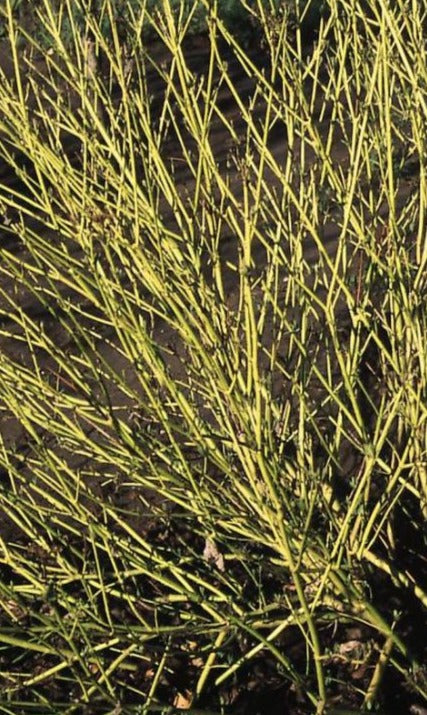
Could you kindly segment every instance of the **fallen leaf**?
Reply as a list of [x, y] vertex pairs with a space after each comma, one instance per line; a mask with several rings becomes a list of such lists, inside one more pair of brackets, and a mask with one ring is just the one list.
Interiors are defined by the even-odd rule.
[[216, 544], [213, 540], [206, 539], [205, 544], [203, 555], [204, 560], [209, 563], [213, 563], [219, 571], [224, 572], [225, 570], [225, 564], [223, 555], [220, 552]]
[[363, 647], [360, 641], [356, 640], [350, 640], [339, 645], [339, 651], [340, 655], [347, 655], [354, 652], [359, 653]]
[[173, 703], [173, 707], [177, 709], [184, 710], [188, 710], [191, 706], [193, 698], [191, 691], [186, 690], [176, 695]]

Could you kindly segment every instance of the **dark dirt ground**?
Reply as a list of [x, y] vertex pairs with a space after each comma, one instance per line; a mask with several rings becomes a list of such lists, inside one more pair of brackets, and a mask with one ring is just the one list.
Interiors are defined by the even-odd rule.
[[[234, 695], [230, 694], [230, 712], [251, 715], [274, 715], [308, 713], [307, 706], [299, 696], [278, 680], [273, 663], [264, 660], [253, 664]], [[3, 292], [17, 295], [23, 311], [31, 316], [44, 321], [47, 332], [57, 345], [72, 349], [69, 337], [57, 322], [30, 292], [2, 277]], [[378, 603], [389, 602], [386, 611], [401, 605], [407, 612], [406, 634], [421, 657], [425, 644], [420, 635], [423, 616], [414, 602], [405, 604], [395, 602], [401, 598], [388, 581], [374, 583], [375, 598]], [[384, 714], [412, 713], [412, 715], [424, 715], [427, 711], [414, 701], [402, 682], [387, 682], [382, 700]], [[348, 666], [336, 664], [336, 677], [344, 683], [336, 694], [337, 707], [347, 708], [346, 712], [356, 712], [358, 706], [353, 694], [355, 683], [365, 684], [371, 670], [368, 664], [357, 673], [345, 671]], [[25, 455], [31, 452], [24, 430], [7, 410], [7, 406], [1, 404], [0, 421], [0, 432], [5, 445]], [[170, 371], [177, 380], [185, 374], [185, 351], [176, 334], [166, 325], [160, 323], [154, 327], [154, 336], [158, 343], [166, 345], [174, 343], [175, 355], [170, 357]], [[113, 335], [105, 335], [97, 347], [103, 359], [126, 377], [132, 387], [137, 389], [137, 377], [132, 366], [125, 361], [115, 346]], [[185, 169], [176, 140], [171, 136], [169, 143], [165, 144], [165, 155], [173, 158], [176, 180], [181, 190], [191, 192], [195, 182]], [[212, 140], [218, 163], [224, 170], [230, 150], [230, 137], [220, 122], [213, 123]], [[239, 132], [245, 132], [245, 123], [235, 102], [226, 89], [220, 91], [218, 105]], [[280, 165], [285, 161], [287, 148], [286, 131], [278, 122], [269, 136], [269, 146]], [[23, 364], [29, 364], [30, 357], [24, 345], [0, 336], [0, 351]], [[230, 61], [231, 72], [242, 99], [248, 104], [254, 88], [254, 78], [243, 76], [237, 64]], [[191, 39], [188, 50], [190, 65], [196, 69], [203, 68], [206, 63], [205, 37]], [[403, 208], [417, 180], [417, 167], [401, 180], [397, 201], [398, 207]], [[111, 401], [120, 411], [122, 418], [131, 420], [131, 408], [121, 390], [113, 385], [110, 394]], [[324, 240], [329, 256], [335, 256], [338, 230], [335, 220], [330, 220], [324, 227]], [[325, 634], [325, 641], [340, 638], [340, 643], [354, 639], [369, 642], [369, 631], [355, 634], [353, 626], [349, 626], [340, 634]], [[234, 263], [237, 257], [232, 235], [223, 235], [221, 245], [221, 261]], [[228, 271], [225, 287], [230, 305], [237, 304], [239, 293], [238, 279], [235, 272]], [[333, 160], [345, 167], [348, 162], [347, 152], [337, 134], [333, 149]], [[0, 528], [0, 535], [4, 540], [19, 539], [15, 526], [3, 518]], [[141, 525], [140, 514], [134, 511], [134, 519], [139, 528], [153, 539], [157, 539], [156, 525], [150, 524]], [[0, 167], [0, 181], [5, 185], [16, 186], [16, 178], [3, 163]], [[236, 170], [227, 169], [235, 195], [241, 194], [241, 178]], [[357, 468], [357, 456], [350, 454], [343, 455], [342, 473]], [[304, 258], [310, 263], [315, 262], [319, 253], [314, 243], [307, 241]], [[254, 248], [254, 260], [257, 270], [261, 271], [265, 257], [262, 245]], [[84, 457], [76, 457], [68, 462], [72, 469], [91, 468]], [[152, 91], [161, 107], [162, 86], [153, 76], [151, 80]], [[11, 247], [11, 239], [7, 231], [0, 228], [0, 248]], [[166, 223], [175, 228], [173, 212], [165, 205], [161, 209]], [[288, 649], [294, 650], [296, 660], [305, 656], [297, 642], [285, 644]], [[137, 503], [128, 487], [119, 498], [128, 501], [135, 510]], [[329, 129], [327, 113], [318, 124], [321, 135], [325, 137]], [[253, 53], [258, 66], [265, 64], [265, 53], [258, 50]], [[0, 51], [0, 63], [6, 68], [9, 62], [7, 48]], [[0, 297], [0, 311], [6, 311], [8, 306], [4, 297]], [[263, 108], [261, 101], [255, 111], [256, 116], [263, 117]], [[408, 549], [403, 544], [401, 558], [404, 562], [408, 556]], [[158, 58], [165, 51], [159, 46], [152, 48]], [[18, 250], [24, 261], [28, 256], [23, 245]], [[388, 209], [385, 205], [379, 210], [383, 217], [387, 216]], [[411, 535], [402, 533], [402, 543], [411, 539]], [[276, 391], [283, 389], [283, 384], [277, 382]], [[46, 364], [45, 368], [53, 370], [55, 366]], [[417, 545], [418, 534], [414, 534], [413, 539]], [[209, 266], [205, 266], [206, 274], [209, 277]], [[352, 687], [344, 684], [347, 678]], [[6, 320], [3, 313], [0, 324]], [[272, 176], [272, 184], [278, 181]], [[266, 330], [266, 341], [270, 340]]]

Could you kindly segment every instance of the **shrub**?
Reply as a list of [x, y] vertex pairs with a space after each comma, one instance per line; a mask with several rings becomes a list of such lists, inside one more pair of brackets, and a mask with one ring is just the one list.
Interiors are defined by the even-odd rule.
[[[238, 708], [249, 684], [277, 688], [304, 710], [322, 712], [336, 701], [368, 707], [380, 702], [387, 677], [405, 678], [414, 699], [427, 693], [421, 648], [407, 614], [422, 613], [426, 499], [426, 249], [422, 198], [425, 192], [424, 94], [426, 67], [421, 12], [406, 13], [403, 4], [371, 4], [371, 19], [351, 3], [330, 1], [315, 44], [307, 49], [290, 14], [254, 3], [265, 60], [258, 66], [217, 12], [205, 2], [209, 43], [202, 62], [185, 43], [198, 7], [176, 18], [173, 2], [164, 1], [158, 14], [142, 3], [127, 4], [127, 54], [119, 40], [123, 31], [111, 0], [89, 14], [86, 3], [40, 4], [39, 28], [50, 49], [41, 60], [39, 40], [22, 28], [26, 52], [18, 48], [12, 2], [6, 2], [7, 33], [15, 76], [0, 78], [0, 154], [5, 165], [0, 191], [3, 220], [0, 274], [0, 369], [1, 449], [0, 634], [4, 701], [10, 712], [69, 712], [84, 707], [151, 713], [166, 708]], [[154, 43], [147, 44], [140, 29], [148, 23]]]

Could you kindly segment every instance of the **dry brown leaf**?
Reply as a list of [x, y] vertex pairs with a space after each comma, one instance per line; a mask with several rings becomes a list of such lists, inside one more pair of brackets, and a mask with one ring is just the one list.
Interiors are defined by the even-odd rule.
[[205, 544], [203, 555], [204, 560], [209, 563], [213, 563], [219, 571], [224, 572], [225, 570], [225, 564], [223, 555], [220, 552], [216, 544], [213, 540], [206, 539]]
[[191, 707], [193, 699], [193, 695], [190, 690], [186, 690], [176, 695], [173, 703], [173, 707], [177, 709], [183, 710], [187, 710]]
[[357, 640], [350, 640], [339, 645], [339, 651], [340, 655], [348, 655], [354, 653], [360, 653], [363, 648], [362, 643]]

